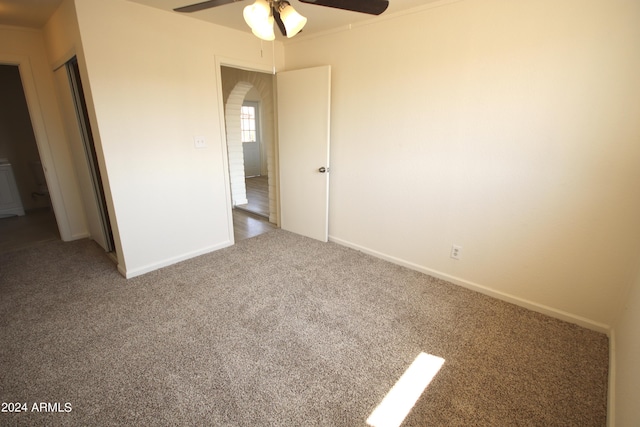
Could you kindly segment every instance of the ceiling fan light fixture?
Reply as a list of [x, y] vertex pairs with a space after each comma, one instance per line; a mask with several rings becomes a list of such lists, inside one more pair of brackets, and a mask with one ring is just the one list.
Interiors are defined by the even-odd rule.
[[281, 1], [279, 5], [279, 10], [280, 16], [284, 25], [286, 29], [287, 37], [290, 38], [294, 36], [299, 32], [300, 32], [307, 22], [307, 18], [298, 13], [287, 1]]
[[[288, 0], [254, 0], [253, 4], [244, 8], [243, 17], [255, 36], [265, 40], [274, 40], [273, 23], [277, 23], [280, 32], [290, 38], [300, 32], [307, 22], [307, 18], [301, 15], [293, 8]], [[389, 7], [389, 0], [298, 0], [303, 3], [374, 15], [381, 15]], [[198, 3], [172, 9], [181, 13], [190, 13], [238, 2], [243, 0], [206, 0]]]
[[256, 0], [253, 4], [246, 6], [243, 10], [243, 16], [245, 21], [250, 28], [258, 27], [262, 26], [266, 24], [271, 13], [271, 7], [269, 3], [265, 0]]
[[262, 21], [251, 27], [253, 34], [257, 37], [263, 40], [267, 41], [271, 41], [275, 39], [274, 26], [274, 20], [273, 16], [269, 16], [267, 19]]

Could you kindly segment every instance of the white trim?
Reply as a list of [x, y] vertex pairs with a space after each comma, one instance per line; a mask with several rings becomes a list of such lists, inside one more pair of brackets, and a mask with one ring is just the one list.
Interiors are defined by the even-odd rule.
[[76, 48], [74, 44], [71, 49], [61, 56], [61, 58], [56, 61], [55, 60], [52, 64], [52, 71], [55, 71], [54, 72], [60, 68], [66, 65], [68, 61], [72, 59], [75, 56], [77, 56], [76, 52]]
[[1, 26], [0, 24], [0, 29], [12, 31], [21, 31], [35, 33], [41, 33], [42, 29], [14, 25], [10, 25], [2, 24]]
[[92, 238], [92, 236], [87, 232], [84, 232], [80, 233], [72, 234], [68, 240], [62, 239], [60, 240], [67, 241], [71, 241], [88, 238]]
[[35, 77], [30, 62], [29, 56], [8, 54], [0, 52], [0, 64], [14, 65], [18, 67], [36, 143], [38, 151], [45, 175], [48, 189], [61, 240], [68, 241], [76, 239], [71, 230], [62, 191], [60, 187], [46, 128], [35, 81]]
[[518, 297], [472, 282], [444, 273], [398, 258], [367, 248], [333, 236], [329, 236], [330, 241], [368, 254], [431, 276], [439, 278], [460, 286], [531, 310], [599, 332], [609, 334], [611, 330], [610, 326], [576, 315], [544, 305]]
[[218, 116], [221, 142], [221, 154], [223, 163], [224, 175], [225, 200], [227, 209], [227, 233], [230, 245], [235, 244], [235, 239], [233, 219], [233, 207], [231, 189], [231, 181], [228, 154], [225, 115], [225, 107], [223, 99], [223, 94], [221, 70], [221, 66], [231, 61], [214, 55], [215, 63], [215, 74], [217, 95], [218, 107]]
[[117, 267], [118, 271], [126, 278], [128, 279], [148, 273], [155, 270], [175, 264], [185, 260], [206, 254], [233, 245], [233, 240], [228, 240], [219, 244], [210, 246], [194, 251], [189, 252], [178, 256], [169, 258], [159, 262], [155, 262], [132, 270], [127, 270], [120, 262]]
[[608, 382], [607, 414], [607, 427], [615, 427], [615, 401], [616, 371], [616, 347], [615, 330], [613, 327], [609, 332], [609, 359]]
[[273, 73], [273, 67], [269, 65], [247, 61], [221, 56], [216, 56], [216, 65], [218, 70], [222, 66], [226, 66], [244, 70], [249, 71], [269, 73]]
[[[232, 208], [234, 207], [231, 189], [231, 182], [226, 129], [226, 106], [224, 102], [221, 67], [224, 66], [243, 70], [251, 72], [275, 74], [275, 42], [273, 42], [272, 47], [274, 55], [273, 60], [273, 66], [217, 55], [215, 55], [217, 87], [218, 97], [220, 130], [221, 138], [223, 142], [222, 146], [225, 175], [225, 190], [227, 194], [227, 200], [229, 220], [229, 234], [231, 242], [235, 241], [234, 233]], [[279, 226], [279, 193], [278, 172], [279, 168], [278, 151], [277, 124], [277, 110], [274, 105], [274, 119], [273, 151], [272, 155], [273, 159], [272, 171], [269, 175], [269, 180], [274, 182], [275, 206], [271, 207], [271, 188], [270, 191], [270, 210], [269, 221]], [[274, 89], [273, 96], [275, 100], [276, 94]], [[247, 204], [248, 200], [243, 203], [236, 204]], [[256, 87], [254, 83], [251, 84]]]

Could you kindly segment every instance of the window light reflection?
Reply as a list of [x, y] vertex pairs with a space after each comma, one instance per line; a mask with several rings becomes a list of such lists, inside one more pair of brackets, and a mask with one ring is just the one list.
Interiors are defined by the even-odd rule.
[[444, 364], [445, 360], [439, 357], [427, 354], [422, 351], [416, 358], [372, 413], [367, 420], [367, 424], [373, 427], [399, 427], [413, 407], [423, 392]]

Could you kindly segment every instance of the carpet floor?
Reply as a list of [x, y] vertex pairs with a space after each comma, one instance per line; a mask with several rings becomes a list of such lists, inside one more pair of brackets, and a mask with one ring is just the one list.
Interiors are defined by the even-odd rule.
[[[320, 243], [279, 229], [227, 248], [128, 280], [120, 276], [106, 254], [93, 241], [52, 242], [0, 255], [0, 376], [0, 425], [107, 425], [312, 426], [367, 426], [366, 420], [420, 353], [441, 357], [444, 363], [403, 421], [403, 426], [606, 426], [608, 338], [602, 334], [509, 304], [332, 243]], [[17, 402], [26, 412], [14, 412]]]

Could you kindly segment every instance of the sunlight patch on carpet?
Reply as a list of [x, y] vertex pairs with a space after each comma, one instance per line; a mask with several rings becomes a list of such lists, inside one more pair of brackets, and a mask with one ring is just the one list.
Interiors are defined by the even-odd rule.
[[402, 423], [426, 388], [444, 364], [445, 360], [439, 357], [421, 352], [388, 393], [382, 401], [371, 414], [367, 420], [367, 424], [373, 427], [399, 427]]

